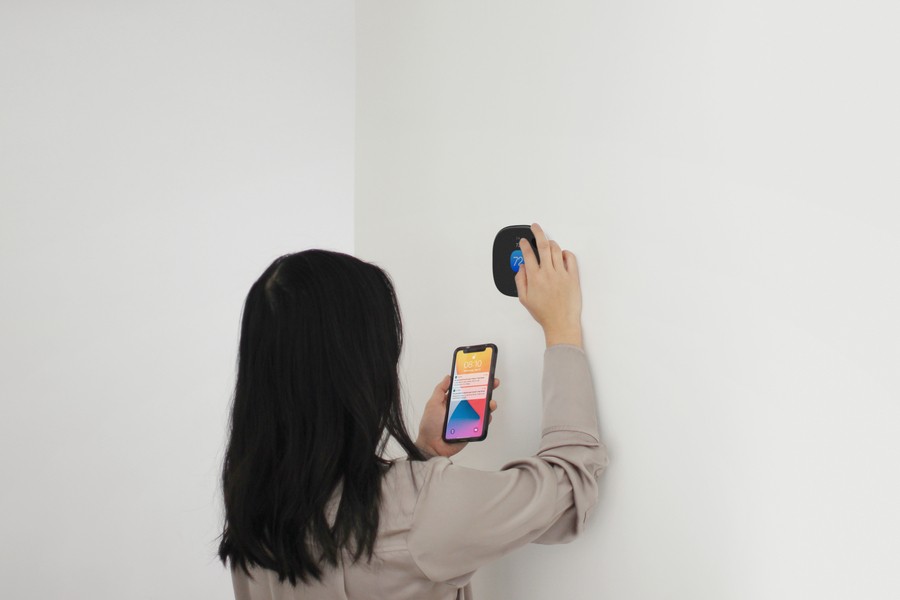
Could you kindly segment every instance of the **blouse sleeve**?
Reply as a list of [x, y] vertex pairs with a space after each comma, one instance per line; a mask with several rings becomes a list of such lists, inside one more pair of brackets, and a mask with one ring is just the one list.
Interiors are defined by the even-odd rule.
[[407, 542], [412, 557], [424, 574], [432, 581], [463, 585], [479, 567], [529, 542], [552, 544], [568, 542], [580, 533], [598, 498], [597, 479], [608, 463], [606, 448], [600, 441], [595, 393], [587, 359], [583, 350], [575, 345], [559, 344], [547, 348], [544, 355], [542, 436], [539, 451], [535, 456], [511, 461], [497, 471], [483, 471], [459, 466], [442, 457], [431, 459], [434, 464], [420, 489]]

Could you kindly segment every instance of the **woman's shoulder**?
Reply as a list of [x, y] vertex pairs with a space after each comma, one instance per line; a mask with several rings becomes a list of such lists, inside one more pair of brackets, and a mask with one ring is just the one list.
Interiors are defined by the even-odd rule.
[[445, 457], [435, 457], [424, 461], [411, 460], [404, 458], [394, 460], [384, 475], [382, 482], [382, 495], [380, 508], [382, 517], [381, 528], [383, 532], [388, 531], [404, 531], [409, 527], [421, 492], [427, 485], [436, 469], [440, 469], [451, 462]]
[[392, 499], [411, 512], [422, 489], [427, 486], [434, 473], [447, 467], [451, 462], [448, 458], [439, 456], [426, 460], [411, 460], [404, 458], [394, 460], [385, 475], [382, 485], [385, 499]]
[[452, 463], [447, 457], [437, 456], [426, 460], [411, 460], [405, 457], [393, 460], [392, 463], [385, 476], [385, 481], [397, 485], [409, 485], [416, 488], [426, 483], [436, 469], [442, 469]]

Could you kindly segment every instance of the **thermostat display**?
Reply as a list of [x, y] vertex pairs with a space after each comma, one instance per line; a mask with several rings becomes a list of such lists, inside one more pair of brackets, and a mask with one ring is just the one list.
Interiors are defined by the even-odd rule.
[[494, 282], [498, 290], [506, 296], [518, 297], [515, 281], [515, 276], [524, 260], [519, 244], [520, 240], [524, 238], [528, 240], [540, 264], [540, 257], [530, 225], [515, 225], [503, 228], [497, 234], [494, 241], [492, 261]]

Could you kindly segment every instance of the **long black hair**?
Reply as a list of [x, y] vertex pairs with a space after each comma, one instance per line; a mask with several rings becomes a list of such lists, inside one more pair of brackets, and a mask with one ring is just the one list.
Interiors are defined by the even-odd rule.
[[[387, 443], [392, 436], [414, 461], [426, 459], [407, 433], [403, 417], [397, 368], [402, 346], [402, 322], [394, 288], [388, 275], [381, 268], [343, 253], [314, 249], [278, 257], [251, 287], [244, 304], [228, 444], [222, 472], [225, 518], [218, 554], [224, 565], [230, 559], [232, 569], [257, 565], [275, 571], [281, 581], [320, 579], [324, 565], [336, 565], [342, 549], [347, 549], [356, 562], [364, 555], [371, 559], [378, 528], [381, 478], [392, 462], [382, 457]], [[326, 519], [325, 506], [340, 485], [340, 500], [333, 526]]]

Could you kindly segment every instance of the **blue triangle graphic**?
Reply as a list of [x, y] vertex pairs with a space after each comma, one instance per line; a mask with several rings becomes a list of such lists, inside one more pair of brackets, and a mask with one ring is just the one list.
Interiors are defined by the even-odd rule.
[[481, 417], [478, 414], [468, 401], [462, 400], [458, 405], [451, 415], [451, 419], [456, 420], [470, 420], [479, 421]]

